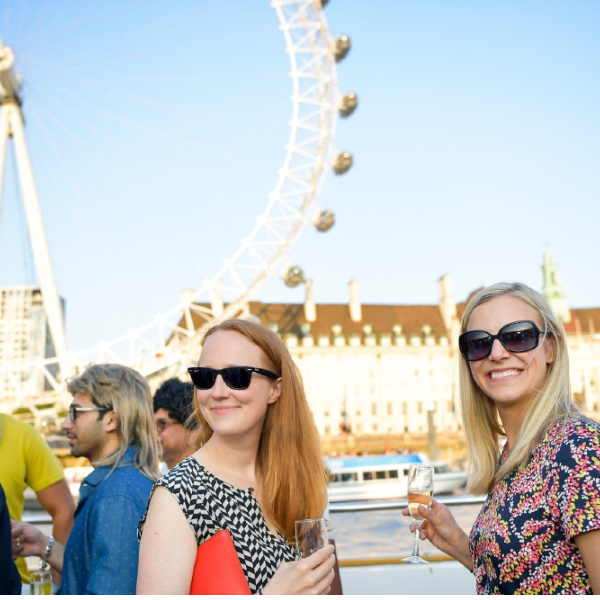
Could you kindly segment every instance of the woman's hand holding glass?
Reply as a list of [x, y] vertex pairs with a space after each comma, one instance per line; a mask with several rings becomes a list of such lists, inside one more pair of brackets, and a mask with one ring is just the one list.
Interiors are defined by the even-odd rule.
[[295, 526], [296, 546], [299, 557], [303, 558], [311, 555], [320, 549], [325, 547], [329, 544], [327, 530], [326, 522], [324, 518], [318, 518], [316, 519], [309, 519], [299, 520], [295, 522]]
[[407, 490], [408, 494], [409, 510], [413, 520], [415, 535], [412, 553], [410, 557], [403, 559], [403, 561], [415, 564], [426, 564], [428, 563], [419, 556], [419, 531], [425, 520], [419, 509], [423, 506], [427, 507], [432, 503], [433, 489], [433, 477], [434, 471], [433, 466], [417, 464], [411, 464], [409, 470]]
[[333, 545], [327, 545], [309, 556], [293, 562], [286, 562], [282, 563], [268, 584], [261, 592], [265, 595], [273, 594], [281, 595], [314, 594], [325, 595], [329, 593], [334, 577], [333, 569], [335, 562], [334, 549]]

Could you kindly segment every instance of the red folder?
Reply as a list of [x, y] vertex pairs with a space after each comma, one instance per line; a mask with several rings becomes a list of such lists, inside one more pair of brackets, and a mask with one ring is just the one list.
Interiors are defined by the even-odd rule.
[[190, 595], [251, 595], [245, 576], [228, 530], [224, 529], [219, 531], [207, 541], [201, 544], [198, 548], [196, 561], [191, 582]]

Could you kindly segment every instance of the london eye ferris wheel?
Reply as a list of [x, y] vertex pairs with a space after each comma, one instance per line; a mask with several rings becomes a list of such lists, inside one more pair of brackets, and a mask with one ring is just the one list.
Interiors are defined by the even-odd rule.
[[[334, 212], [319, 207], [319, 192], [328, 173], [344, 174], [352, 165], [352, 154], [334, 147], [337, 119], [350, 116], [358, 104], [356, 94], [338, 92], [336, 66], [350, 50], [349, 37], [330, 35], [322, 0], [273, 0], [271, 4], [285, 42], [289, 79], [274, 95], [281, 99], [258, 111], [255, 89], [279, 86], [286, 78], [269, 66], [266, 76], [263, 72], [267, 47], [262, 44], [268, 24], [253, 33], [236, 24], [227, 25], [228, 34], [206, 33], [227, 49], [246, 39], [246, 52], [231, 55], [240, 65], [240, 80], [210, 70], [210, 56], [214, 49], [198, 31], [186, 31], [186, 25], [199, 22], [195, 4], [176, 18], [181, 43], [166, 49], [157, 43], [152, 53], [120, 48], [129, 13], [134, 18], [140, 40], [165, 34], [164, 19], [135, 14], [135, 7], [113, 3], [113, 10], [98, 16], [80, 14], [67, 29], [58, 27], [69, 42], [71, 67], [30, 58], [30, 72], [20, 73], [18, 38], [3, 30], [0, 63], [0, 167], [5, 175], [3, 197], [11, 192], [7, 177], [13, 168], [15, 204], [22, 206], [21, 228], [28, 234], [31, 251], [30, 271], [35, 268], [56, 356], [0, 359], [0, 374], [6, 392], [18, 403], [38, 402], [44, 389], [57, 397], [62, 393], [64, 379], [90, 362], [122, 362], [155, 379], [176, 374], [197, 358], [198, 335], [215, 321], [244, 314], [249, 300], [269, 278], [281, 278], [288, 287], [304, 283], [304, 271], [292, 263], [292, 248], [304, 230], [328, 231], [335, 222]], [[173, 307], [149, 318], [147, 322], [82, 351], [68, 349], [59, 296], [62, 272], [82, 270], [81, 282], [111, 287], [116, 298], [124, 291], [112, 274], [123, 271], [137, 293], [134, 311], [143, 316], [144, 295], [175, 285], [189, 288]], [[201, 93], [223, 96], [221, 115], [203, 115], [198, 90], [189, 84], [201, 79], [170, 68], [180, 52], [195, 53], [199, 41], [206, 64], [197, 66], [206, 87]], [[78, 25], [90, 21], [94, 31], [111, 31], [110, 51], [119, 61], [94, 63], [98, 72], [89, 72], [85, 56], [97, 56], [91, 37]], [[260, 133], [265, 122], [285, 110], [288, 130], [282, 160], [280, 141]], [[244, 120], [259, 123], [243, 151], [238, 153], [238, 110]], [[143, 270], [117, 251], [116, 235], [131, 239], [130, 253], [144, 264]], [[91, 275], [86, 269], [86, 252], [105, 254], [104, 269]], [[193, 283], [170, 281], [173, 262], [187, 264]], [[221, 147], [205, 143], [203, 133], [220, 120]], [[66, 223], [57, 249], [54, 235], [47, 242], [44, 224]], [[103, 307], [95, 307], [90, 284], [89, 319], [103, 319]], [[140, 245], [136, 233], [147, 227], [152, 243]], [[229, 185], [236, 180], [245, 181], [246, 192], [230, 192]], [[255, 192], [270, 178], [270, 189], [262, 202]], [[115, 96], [132, 100], [122, 112], [115, 107]], [[46, 195], [51, 188], [57, 205], [47, 209]], [[40, 138], [30, 139], [29, 119]], [[209, 172], [217, 173], [216, 183], [206, 181]], [[79, 139], [74, 128], [85, 130], [88, 135]], [[135, 68], [114, 69], [129, 61]], [[259, 185], [255, 178], [257, 171], [265, 174]], [[59, 267], [55, 278], [50, 255]], [[95, 172], [83, 167], [93, 161]]]

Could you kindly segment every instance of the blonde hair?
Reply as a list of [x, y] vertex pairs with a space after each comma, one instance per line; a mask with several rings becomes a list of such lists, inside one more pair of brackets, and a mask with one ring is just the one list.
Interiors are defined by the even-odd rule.
[[474, 381], [469, 364], [466, 360], [460, 359], [459, 372], [461, 408], [466, 435], [469, 442], [469, 491], [476, 494], [487, 493], [495, 479], [499, 480], [517, 468], [523, 468], [546, 431], [554, 423], [567, 417], [570, 412], [577, 410], [571, 399], [568, 356], [565, 333], [562, 325], [544, 296], [522, 283], [499, 283], [479, 291], [467, 304], [461, 323], [461, 333], [465, 332], [472, 312], [480, 305], [500, 296], [509, 295], [518, 298], [536, 309], [542, 322], [541, 329], [546, 331], [539, 344], [549, 341], [552, 345], [553, 362], [548, 364], [546, 377], [542, 388], [536, 392], [533, 400], [528, 406], [518, 433], [515, 445], [500, 468], [496, 471], [500, 453], [499, 442], [504, 433], [497, 410], [492, 400], [484, 394]]
[[94, 466], [112, 465], [113, 469], [118, 467], [120, 461], [130, 445], [135, 445], [135, 468], [154, 481], [159, 477], [157, 439], [152, 407], [152, 397], [148, 382], [136, 371], [120, 364], [94, 364], [85, 369], [82, 375], [67, 382], [67, 389], [72, 395], [79, 392], [88, 394], [93, 404], [100, 408], [110, 408], [114, 411], [117, 422], [120, 445], [118, 449], [94, 463]]
[[[327, 487], [328, 479], [322, 455], [319, 436], [305, 393], [300, 373], [283, 341], [273, 332], [262, 325], [242, 319], [230, 319], [214, 326], [205, 333], [202, 342], [218, 331], [233, 331], [241, 334], [262, 350], [268, 362], [267, 367], [281, 376], [282, 390], [278, 401], [268, 406], [257, 456], [257, 469], [263, 481], [264, 509], [266, 515], [289, 541], [294, 538], [295, 520], [323, 517], [327, 502]], [[212, 431], [201, 413], [195, 389], [194, 401], [198, 427], [197, 441], [199, 445], [206, 443], [212, 435]]]

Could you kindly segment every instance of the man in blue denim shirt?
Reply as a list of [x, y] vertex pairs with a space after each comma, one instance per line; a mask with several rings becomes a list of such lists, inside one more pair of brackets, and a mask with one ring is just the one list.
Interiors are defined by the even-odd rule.
[[148, 384], [138, 372], [121, 365], [92, 365], [79, 377], [69, 381], [68, 390], [73, 396], [73, 401], [62, 425], [70, 442], [72, 455], [87, 457], [96, 469], [81, 483], [79, 502], [75, 514], [75, 523], [66, 545], [62, 545], [32, 526], [22, 523], [13, 528], [13, 536], [18, 538], [21, 556], [40, 556], [62, 573], [61, 594], [135, 594], [139, 546], [137, 539], [137, 525], [145, 511], [153, 484], [157, 477], [157, 443], [153, 419], [152, 398]]

